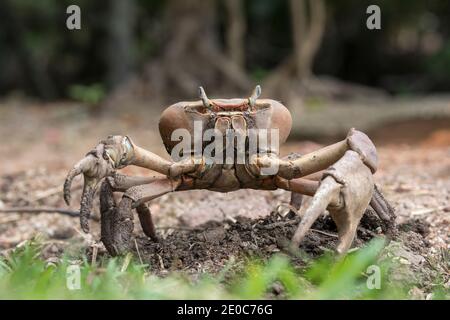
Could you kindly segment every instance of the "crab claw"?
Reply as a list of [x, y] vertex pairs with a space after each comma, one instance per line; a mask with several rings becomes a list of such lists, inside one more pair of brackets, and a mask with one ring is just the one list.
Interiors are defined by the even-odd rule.
[[320, 183], [320, 185], [304, 215], [301, 222], [292, 239], [292, 247], [297, 248], [316, 219], [327, 209], [337, 226], [339, 241], [336, 251], [340, 254], [346, 253], [350, 247], [355, 236], [359, 222], [365, 210], [369, 206], [374, 190], [374, 184], [371, 169], [364, 163], [360, 154], [352, 150], [348, 150], [340, 160], [324, 172], [324, 177]]
[[133, 146], [128, 137], [116, 136], [109, 136], [106, 140], [102, 141], [72, 168], [69, 172], [64, 183], [63, 193], [65, 202], [69, 205], [71, 198], [71, 185], [74, 178], [82, 173], [84, 177], [84, 185], [81, 198], [80, 217], [80, 223], [81, 227], [84, 232], [89, 232], [89, 221], [90, 213], [92, 209], [93, 199], [98, 183], [105, 177], [113, 174], [115, 170], [125, 165], [131, 160], [132, 156]]

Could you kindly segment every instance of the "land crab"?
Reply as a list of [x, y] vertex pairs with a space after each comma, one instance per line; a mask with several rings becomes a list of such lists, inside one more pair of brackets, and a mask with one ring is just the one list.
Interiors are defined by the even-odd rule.
[[[158, 241], [148, 202], [169, 192], [197, 189], [205, 189], [218, 192], [227, 192], [245, 188], [265, 190], [285, 189], [291, 192], [291, 204], [296, 210], [300, 207], [302, 195], [310, 195], [312, 199], [291, 241], [292, 248], [297, 248], [315, 220], [327, 209], [337, 227], [339, 241], [335, 250], [340, 254], [346, 253], [351, 245], [363, 214], [368, 210], [377, 214], [381, 221], [381, 227], [387, 233], [392, 232], [395, 218], [392, 209], [375, 186], [372, 175], [377, 169], [378, 161], [376, 148], [367, 135], [352, 128], [344, 140], [305, 155], [290, 155], [283, 158], [279, 157], [278, 146], [286, 140], [291, 130], [292, 118], [287, 108], [279, 102], [271, 99], [259, 99], [262, 89], [258, 85], [248, 99], [209, 99], [201, 86], [199, 90], [200, 100], [191, 102], [179, 102], [166, 108], [160, 118], [159, 129], [163, 142], [173, 160], [167, 160], [138, 146], [127, 136], [110, 136], [103, 140], [70, 170], [64, 184], [64, 199], [69, 205], [71, 184], [74, 177], [80, 174], [84, 174], [84, 185], [81, 199], [80, 222], [83, 232], [89, 232], [89, 219], [95, 191], [99, 182], [103, 180], [100, 191], [101, 239], [110, 255], [119, 255], [129, 250], [133, 228], [133, 209], [137, 212], [144, 233], [153, 240]], [[195, 135], [196, 126], [203, 134], [208, 129], [213, 130], [215, 140], [222, 143], [208, 155], [204, 155], [207, 148], [205, 141], [199, 142], [200, 151], [193, 141], [189, 141], [187, 148], [179, 149], [179, 141], [175, 138], [177, 129]], [[138, 166], [160, 173], [164, 176], [126, 176], [116, 171], [130, 165]], [[251, 152], [249, 140], [255, 130], [259, 132], [276, 131], [276, 136], [257, 135], [255, 152]], [[242, 161], [237, 161], [238, 146], [225, 139], [233, 132], [231, 141], [240, 138], [243, 143], [241, 149]], [[117, 204], [114, 198], [114, 192], [123, 192], [122, 200]]]

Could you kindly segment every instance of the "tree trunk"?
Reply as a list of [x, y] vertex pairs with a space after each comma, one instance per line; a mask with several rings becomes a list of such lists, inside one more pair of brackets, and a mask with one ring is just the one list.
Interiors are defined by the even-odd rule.
[[226, 37], [227, 51], [230, 58], [235, 64], [241, 68], [245, 68], [245, 40], [246, 24], [245, 15], [243, 9], [242, 0], [225, 0], [224, 3], [227, 11], [228, 21], [226, 33]]
[[291, 16], [292, 32], [293, 36], [294, 54], [294, 59], [291, 61], [295, 64], [294, 67], [299, 78], [302, 78], [309, 75], [305, 70], [304, 47], [307, 40], [307, 26], [306, 5], [305, 0], [290, 0]]
[[312, 74], [312, 70], [314, 58], [321, 43], [326, 23], [326, 15], [325, 6], [323, 0], [310, 0], [308, 3], [309, 11], [309, 15], [306, 15], [307, 7], [305, 0], [290, 0], [293, 32], [294, 53], [295, 57], [294, 61], [297, 75], [301, 80], [309, 78]]
[[18, 59], [21, 64], [22, 70], [21, 69], [22, 76], [25, 80], [25, 87], [29, 87], [34, 94], [44, 99], [52, 99], [56, 97], [56, 87], [48, 72], [48, 65], [46, 62], [39, 60], [34, 53], [26, 44], [24, 40], [26, 31], [25, 27], [23, 23], [12, 6], [10, 1], [5, 1], [1, 3], [0, 18], [7, 22], [4, 24], [7, 26], [6, 31], [7, 36], [13, 47], [16, 51]]
[[266, 91], [271, 94], [280, 96], [286, 99], [294, 99], [293, 96], [297, 95], [301, 95], [308, 90], [308, 83], [312, 76], [313, 72], [313, 62], [321, 43], [326, 24], [326, 8], [323, 0], [290, 0], [290, 5], [293, 35], [293, 53], [284, 61], [265, 79], [264, 84]]
[[147, 72], [150, 87], [162, 95], [189, 97], [195, 96], [200, 85], [218, 92], [247, 91], [252, 87], [252, 83], [241, 66], [234, 58], [230, 58], [221, 49], [217, 39], [216, 13], [218, 3], [214, 0], [189, 0], [183, 1], [169, 0], [164, 24], [166, 28], [167, 35], [161, 57], [153, 61], [148, 65]]
[[130, 74], [134, 63], [133, 38], [133, 33], [135, 17], [134, 1], [124, 0], [110, 0], [109, 14], [108, 19], [108, 30], [109, 34], [108, 41], [106, 45], [106, 55], [108, 67], [107, 78], [107, 83], [111, 88], [115, 88], [126, 80]]

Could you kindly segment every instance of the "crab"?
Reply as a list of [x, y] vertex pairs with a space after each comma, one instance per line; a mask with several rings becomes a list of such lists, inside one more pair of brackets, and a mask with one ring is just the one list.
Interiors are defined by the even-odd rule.
[[[297, 248], [317, 218], [327, 210], [337, 226], [338, 243], [335, 249], [338, 254], [345, 254], [351, 246], [363, 214], [368, 210], [377, 214], [381, 221], [381, 228], [388, 233], [393, 227], [395, 217], [389, 204], [383, 197], [374, 183], [373, 175], [377, 169], [378, 163], [376, 148], [367, 135], [352, 128], [343, 140], [305, 155], [293, 154], [286, 157], [279, 157], [279, 145], [286, 141], [291, 130], [292, 120], [289, 110], [280, 102], [270, 99], [260, 99], [261, 87], [257, 85], [248, 99], [209, 99], [201, 86], [199, 90], [200, 100], [189, 102], [179, 102], [164, 109], [159, 122], [159, 129], [163, 143], [172, 159], [168, 160], [135, 144], [129, 136], [113, 135], [103, 140], [69, 171], [64, 184], [64, 200], [70, 205], [72, 181], [76, 175], [84, 174], [84, 184], [81, 198], [80, 219], [81, 230], [89, 233], [89, 220], [95, 192], [100, 183], [101, 240], [110, 254], [116, 256], [131, 250], [134, 210], [137, 212], [143, 232], [154, 241], [158, 239], [148, 202], [168, 193], [197, 189], [203, 189], [219, 192], [227, 192], [243, 189], [274, 190], [283, 189], [291, 192], [291, 207], [298, 210], [302, 202], [302, 195], [312, 196], [291, 242], [291, 248]], [[176, 137], [177, 128], [195, 136], [195, 128], [200, 128], [200, 134], [213, 129], [216, 141], [226, 142], [209, 155], [206, 155], [207, 143], [203, 140], [195, 147], [196, 140], [187, 143], [187, 148], [180, 149]], [[161, 174], [156, 176], [127, 176], [117, 171], [131, 165], [141, 167]], [[256, 147], [251, 153], [249, 139], [255, 130], [259, 132], [276, 131], [276, 136], [256, 138]], [[235, 135], [231, 140], [241, 139], [241, 161], [237, 161], [238, 148], [227, 139], [231, 131]], [[117, 203], [113, 193], [123, 193], [121, 200]], [[267, 140], [271, 140], [267, 147]]]

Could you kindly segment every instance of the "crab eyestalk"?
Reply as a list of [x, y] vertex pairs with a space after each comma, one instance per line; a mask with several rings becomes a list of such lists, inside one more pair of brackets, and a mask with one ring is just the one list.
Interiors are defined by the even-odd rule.
[[205, 108], [210, 109], [211, 107], [211, 102], [207, 96], [202, 86], [200, 86], [199, 89], [199, 96], [202, 101]]
[[248, 98], [249, 104], [252, 107], [254, 107], [257, 99], [258, 99], [261, 94], [262, 90], [260, 85], [257, 85], [254, 89], [250, 97]]

